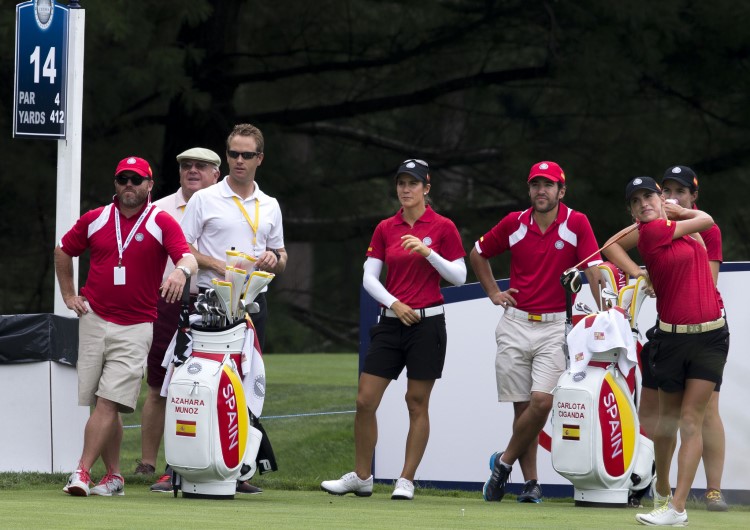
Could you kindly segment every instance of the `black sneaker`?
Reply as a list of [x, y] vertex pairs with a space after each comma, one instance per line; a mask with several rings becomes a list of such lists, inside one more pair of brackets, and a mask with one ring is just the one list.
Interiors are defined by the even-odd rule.
[[509, 477], [512, 467], [502, 463], [500, 458], [503, 452], [492, 454], [490, 461], [490, 468], [492, 472], [490, 477], [483, 487], [483, 497], [485, 501], [501, 501], [505, 492], [505, 487]]
[[517, 497], [517, 501], [523, 503], [538, 503], [542, 502], [542, 490], [536, 479], [532, 479], [525, 482], [523, 492]]

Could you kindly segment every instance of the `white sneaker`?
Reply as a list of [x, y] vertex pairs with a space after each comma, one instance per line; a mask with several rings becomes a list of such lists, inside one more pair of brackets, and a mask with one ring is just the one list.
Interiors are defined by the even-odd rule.
[[118, 474], [111, 474], [107, 473], [96, 486], [91, 489], [90, 493], [91, 495], [106, 496], [124, 496], [124, 478]]
[[88, 471], [82, 469], [78, 469], [70, 475], [66, 485], [63, 489], [64, 492], [73, 496], [89, 496], [89, 490], [90, 476]]
[[360, 479], [355, 472], [351, 472], [344, 475], [338, 480], [323, 481], [321, 484], [321, 489], [333, 495], [344, 495], [348, 493], [353, 493], [357, 496], [364, 497], [372, 496], [373, 480], [372, 474], [368, 479], [364, 480]]
[[396, 483], [395, 488], [391, 497], [392, 500], [412, 500], [414, 496], [414, 487], [413, 482], [403, 478], [399, 478]]
[[649, 526], [664, 526], [681, 527], [688, 526], [688, 519], [686, 510], [680, 513], [676, 511], [670, 503], [655, 509], [651, 512], [647, 514], [636, 514], [636, 520], [640, 523]]

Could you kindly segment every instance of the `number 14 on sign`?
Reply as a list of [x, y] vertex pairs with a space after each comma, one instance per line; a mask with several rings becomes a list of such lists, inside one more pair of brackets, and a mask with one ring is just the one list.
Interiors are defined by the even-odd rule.
[[[54, 84], [57, 73], [55, 66], [55, 47], [51, 47], [49, 51], [42, 67], [42, 76], [48, 78], [50, 84]], [[40, 83], [40, 46], [36, 46], [30, 57], [30, 62], [34, 67], [34, 83]], [[57, 100], [56, 104], [60, 104]]]

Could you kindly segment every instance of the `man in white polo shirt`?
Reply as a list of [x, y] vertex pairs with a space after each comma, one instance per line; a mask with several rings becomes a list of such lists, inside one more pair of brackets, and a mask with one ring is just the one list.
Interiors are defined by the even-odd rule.
[[[505, 451], [493, 454], [490, 459], [491, 475], [484, 487], [483, 496], [486, 501], [502, 501], [512, 465], [518, 460], [525, 480], [518, 502], [540, 502], [542, 498], [536, 463], [538, 436], [545, 424], [552, 406], [552, 391], [566, 366], [563, 345], [565, 341], [566, 295], [559, 279], [564, 271], [590, 256], [584, 270], [596, 301], [603, 281], [596, 266], [602, 261], [597, 251], [598, 246], [587, 217], [560, 202], [566, 191], [565, 174], [556, 162], [544, 161], [533, 165], [527, 180], [531, 205], [530, 209], [510, 213], [475, 243], [470, 255], [472, 267], [480, 283], [493, 304], [502, 306], [505, 310], [495, 332], [497, 344], [496, 375], [499, 402], [513, 402], [514, 416], [511, 438]], [[511, 251], [510, 289], [504, 291], [499, 290], [488, 259], [506, 251]]]
[[[282, 216], [278, 201], [261, 191], [255, 179], [256, 172], [264, 159], [264, 140], [260, 130], [249, 124], [240, 124], [235, 126], [227, 140], [227, 162], [229, 166], [229, 174], [215, 186], [195, 193], [187, 207], [181, 225], [187, 240], [199, 264], [198, 288], [210, 288], [212, 278], [224, 279], [226, 263], [226, 250], [233, 248], [256, 258], [255, 268], [277, 274], [284, 272], [288, 256], [284, 247]], [[265, 293], [261, 293], [256, 299], [260, 307], [260, 312], [253, 315], [253, 321], [262, 351], [264, 345], [267, 308]]]
[[[215, 186], [196, 192], [188, 204], [181, 225], [188, 243], [199, 264], [198, 289], [210, 288], [212, 278], [224, 279], [226, 264], [226, 251], [231, 248], [254, 257], [256, 269], [279, 274], [286, 269], [287, 253], [284, 247], [282, 216], [278, 201], [261, 191], [255, 179], [257, 169], [264, 160], [264, 140], [261, 130], [249, 124], [237, 124], [227, 138], [227, 159], [229, 174]], [[262, 352], [265, 339], [265, 325], [268, 313], [265, 291], [255, 299], [261, 310], [251, 316]], [[243, 482], [237, 486], [237, 493], [257, 493], [259, 489]]]
[[[163, 435], [166, 399], [159, 394], [167, 371], [162, 365], [166, 350], [177, 328], [178, 324], [181, 304], [179, 300], [169, 304], [165, 299], [160, 298], [157, 307], [158, 318], [154, 323], [153, 340], [147, 361], [147, 375], [148, 393], [143, 406], [141, 435], [142, 455], [134, 473], [139, 474], [150, 475], [154, 473], [159, 446]], [[195, 192], [216, 183], [220, 175], [221, 158], [213, 150], [197, 147], [180, 153], [176, 158], [179, 166], [180, 186], [176, 192], [154, 202], [154, 204], [169, 214], [178, 222], [182, 219], [187, 203]], [[164, 279], [174, 270], [174, 265], [169, 259], [164, 272]], [[191, 282], [191, 293], [198, 294], [197, 277], [192, 277]], [[166, 490], [152, 487], [152, 491], [172, 491], [171, 482]]]

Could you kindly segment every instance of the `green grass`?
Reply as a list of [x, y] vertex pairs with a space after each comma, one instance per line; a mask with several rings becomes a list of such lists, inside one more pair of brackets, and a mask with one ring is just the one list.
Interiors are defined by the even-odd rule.
[[[63, 495], [59, 485], [7, 490], [0, 492], [0, 528], [7, 528], [233, 528], [376, 529], [389, 528], [441, 529], [532, 528], [544, 529], [581, 528], [599, 529], [641, 528], [634, 520], [635, 509], [576, 508], [571, 502], [545, 502], [539, 505], [519, 504], [508, 498], [501, 503], [485, 503], [476, 494], [469, 498], [438, 497], [419, 492], [413, 502], [396, 502], [389, 499], [389, 492], [377, 491], [371, 498], [335, 497], [322, 492], [269, 490], [260, 495], [239, 497], [231, 501], [218, 501], [175, 498], [171, 495], [151, 494], [143, 487], [128, 486], [126, 497], [105, 498], [101, 497], [75, 498]], [[748, 528], [748, 513], [735, 510], [721, 514], [713, 514], [701, 509], [689, 510], [690, 528]]]
[[[265, 490], [262, 495], [239, 496], [233, 501], [217, 501], [176, 498], [171, 495], [149, 493], [147, 487], [154, 479], [130, 475], [140, 454], [140, 429], [126, 429], [123, 443], [122, 460], [127, 486], [125, 498], [72, 498], [60, 492], [66, 478], [66, 474], [0, 473], [0, 528], [88, 528], [105, 526], [115, 528], [231, 528], [261, 525], [265, 528], [489, 528], [636, 528], [633, 509], [576, 508], [570, 499], [548, 499], [541, 505], [517, 504], [510, 495], [501, 503], [485, 503], [477, 492], [444, 491], [418, 488], [414, 502], [395, 502], [390, 500], [391, 486], [376, 484], [372, 498], [336, 497], [319, 491], [320, 480], [338, 477], [353, 467], [353, 414], [344, 414], [273, 419], [277, 416], [354, 410], [357, 381], [357, 356], [352, 354], [322, 354], [290, 355], [266, 355], [268, 390], [263, 423], [273, 444], [280, 467], [278, 472], [254, 477], [252, 482]], [[691, 528], [746, 528], [750, 522], [750, 507], [733, 506], [728, 514], [712, 514], [696, 503], [689, 503], [688, 508]], [[140, 424], [140, 404], [137, 412], [123, 417], [126, 425]], [[97, 479], [104, 471], [99, 462], [92, 473]], [[163, 449], [158, 466], [164, 466]]]

